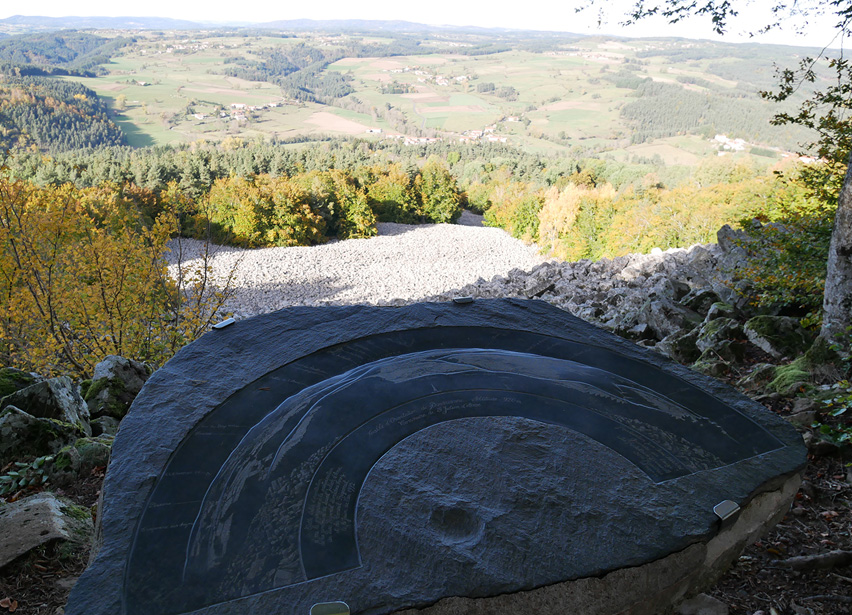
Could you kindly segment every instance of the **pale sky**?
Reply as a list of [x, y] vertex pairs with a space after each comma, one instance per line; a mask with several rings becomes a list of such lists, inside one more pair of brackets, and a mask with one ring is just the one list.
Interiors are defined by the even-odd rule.
[[[0, 7], [0, 19], [19, 14], [60, 17], [68, 15], [83, 16], [155, 16], [201, 21], [217, 21], [260, 22], [288, 19], [396, 19], [435, 25], [465, 25], [574, 32], [584, 34], [613, 34], [632, 37], [653, 36], [676, 36], [741, 42], [752, 40], [756, 42], [807, 45], [823, 47], [832, 43], [834, 19], [812, 20], [805, 38], [788, 29], [749, 40], [745, 33], [764, 24], [767, 13], [762, 10], [771, 0], [754, 0], [749, 5], [741, 1], [734, 3], [744, 14], [731, 24], [725, 37], [721, 38], [713, 34], [708, 20], [692, 19], [689, 23], [672, 26], [660, 20], [645, 20], [638, 25], [627, 28], [620, 26], [625, 8], [632, 4], [627, 0], [604, 0], [600, 3], [610, 8], [606, 22], [599, 28], [597, 24], [597, 11], [589, 10], [578, 15], [573, 8], [582, 4], [577, 0], [527, 0], [523, 2], [489, 1], [430, 0], [423, 2], [400, 0], [324, 0], [312, 3], [300, 2], [237, 2], [221, 0], [178, 2], [171, 0], [146, 0], [142, 2], [126, 3], [113, 0], [78, 0], [72, 4], [66, 0], [37, 0], [34, 5], [5, 2]], [[838, 39], [831, 46], [841, 45]]]

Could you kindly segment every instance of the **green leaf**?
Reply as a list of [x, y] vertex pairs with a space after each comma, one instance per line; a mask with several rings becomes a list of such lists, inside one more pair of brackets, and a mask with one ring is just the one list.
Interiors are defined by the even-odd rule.
[[12, 481], [12, 477], [4, 475], [2, 476], [0, 476], [0, 482], [4, 483], [8, 483]]

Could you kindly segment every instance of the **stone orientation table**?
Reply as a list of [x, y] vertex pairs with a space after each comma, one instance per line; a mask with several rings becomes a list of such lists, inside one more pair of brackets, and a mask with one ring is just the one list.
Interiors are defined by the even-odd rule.
[[316, 604], [345, 601], [354, 613], [384, 614], [417, 607], [435, 613], [656, 613], [684, 595], [704, 589], [747, 543], [781, 516], [795, 493], [806, 455], [800, 437], [791, 426], [734, 390], [541, 302], [506, 299], [393, 307], [290, 308], [214, 330], [183, 349], [148, 380], [120, 427], [105, 480], [98, 554], [71, 593], [66, 615], [305, 614]]

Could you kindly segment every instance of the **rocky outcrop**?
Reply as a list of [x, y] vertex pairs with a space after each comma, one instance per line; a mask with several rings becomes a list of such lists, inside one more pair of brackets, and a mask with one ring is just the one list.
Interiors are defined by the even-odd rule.
[[41, 545], [57, 540], [83, 543], [89, 540], [92, 534], [92, 518], [88, 510], [56, 497], [52, 494], [44, 492], [17, 501], [0, 508], [0, 568]]
[[92, 380], [84, 394], [92, 418], [108, 416], [120, 420], [126, 413], [131, 403], [140, 390], [150, 374], [148, 367], [140, 362], [114, 355], [110, 355], [96, 365]]
[[0, 368], [0, 399], [21, 389], [25, 388], [42, 380], [40, 376], [33, 374], [11, 367]]
[[429, 298], [438, 301], [448, 300], [458, 295], [484, 298], [507, 297], [540, 298], [595, 324], [635, 340], [645, 340], [645, 345], [655, 345], [666, 338], [673, 338], [684, 334], [708, 319], [733, 316], [738, 298], [731, 273], [741, 261], [740, 249], [734, 241], [738, 231], [724, 229], [720, 232], [725, 241], [721, 244], [697, 245], [687, 249], [674, 249], [648, 254], [635, 254], [593, 262], [586, 260], [568, 263], [545, 262], [528, 273], [515, 269], [506, 276], [496, 276], [489, 281], [481, 280], [456, 291]]
[[106, 465], [113, 436], [117, 433], [119, 422], [149, 375], [149, 369], [144, 364], [118, 356], [109, 356], [96, 366], [93, 379], [84, 384], [88, 404], [80, 394], [78, 386], [69, 377], [45, 378], [13, 368], [0, 368], [0, 391], [8, 392], [0, 400], [0, 468], [10, 463], [50, 455], [56, 456], [49, 465], [53, 482], [68, 481], [91, 470], [95, 466]]
[[0, 468], [12, 462], [56, 453], [64, 447], [74, 442], [85, 433], [80, 429], [68, 423], [48, 418], [35, 417], [13, 406], [9, 406], [0, 412]]
[[41, 381], [8, 395], [0, 400], [0, 410], [13, 406], [35, 417], [51, 419], [69, 424], [83, 431], [86, 435], [90, 435], [89, 416], [89, 410], [73, 381], [68, 376], [62, 376]]

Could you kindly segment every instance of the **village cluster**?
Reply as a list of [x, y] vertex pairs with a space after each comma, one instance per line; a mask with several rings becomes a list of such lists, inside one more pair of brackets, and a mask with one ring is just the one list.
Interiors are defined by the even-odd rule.
[[412, 73], [416, 76], [419, 83], [434, 83], [440, 86], [449, 86], [451, 82], [464, 83], [472, 79], [471, 75], [460, 75], [454, 77], [431, 73], [417, 66], [407, 66], [403, 68], [391, 69], [386, 69], [384, 71], [397, 74], [406, 73]]

